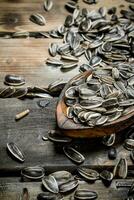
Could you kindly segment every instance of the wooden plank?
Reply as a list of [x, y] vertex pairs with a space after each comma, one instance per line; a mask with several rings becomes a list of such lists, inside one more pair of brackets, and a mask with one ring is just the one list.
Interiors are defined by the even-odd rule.
[[[48, 131], [56, 128], [55, 113], [56, 99], [51, 100], [49, 106], [43, 109], [37, 105], [38, 99], [32, 100], [24, 100], [24, 101], [16, 99], [0, 99], [0, 162], [0, 169], [1, 175], [5, 172], [19, 171], [21, 169], [25, 166], [29, 166], [38, 165], [42, 166], [49, 171], [53, 171], [59, 169], [66, 169], [73, 170], [77, 168], [77, 166], [65, 156], [62, 149], [62, 145], [55, 145], [49, 141], [43, 141], [42, 138], [43, 135], [47, 137]], [[112, 161], [108, 159], [107, 151], [108, 149], [101, 144], [100, 138], [96, 139], [75, 139], [71, 145], [78, 150], [84, 155], [86, 159], [82, 166], [89, 166], [87, 167], [102, 169], [103, 167], [107, 168], [111, 168], [116, 164], [116, 160]], [[20, 163], [14, 160], [7, 154], [6, 147], [7, 142], [14, 142], [18, 144], [25, 154], [25, 163]], [[130, 152], [124, 149], [122, 145], [122, 142], [124, 138], [124, 134], [121, 134], [117, 137], [116, 144], [118, 154], [117, 159], [118, 159], [122, 156], [127, 158], [129, 167], [132, 167], [133, 165], [129, 157]], [[28, 108], [30, 111], [29, 115], [17, 122], [15, 120], [15, 115], [20, 112]]]
[[[50, 43], [54, 41], [58, 43], [62, 43], [62, 40], [46, 39], [33, 39], [29, 38], [31, 39], [11, 39], [7, 40], [3, 39], [0, 39], [1, 48], [0, 49], [0, 71], [1, 69], [0, 78], [0, 87], [1, 87], [5, 86], [3, 84], [4, 78], [6, 74], [13, 74], [13, 73], [17, 74], [22, 75], [25, 77], [26, 81], [26, 86], [35, 86], [45, 87], [50, 83], [58, 79], [59, 78], [63, 78], [68, 80], [78, 73], [79, 73], [79, 67], [77, 67], [72, 70], [67, 71], [63, 71], [58, 67], [52, 67], [48, 66], [45, 64], [45, 60], [50, 56], [48, 52], [48, 48]], [[82, 59], [84, 60], [80, 60], [80, 64], [87, 62], [86, 59]]]
[[[13, 183], [15, 182], [9, 183], [11, 182], [6, 182], [6, 180], [2, 181], [0, 179], [0, 199], [5, 200], [18, 200], [21, 194], [22, 194], [23, 188], [27, 188], [29, 192], [30, 196], [30, 199], [35, 200], [37, 199], [37, 195], [42, 192], [43, 192], [41, 185], [41, 182], [19, 182]], [[128, 188], [117, 189], [115, 185], [117, 181], [122, 181], [120, 180], [113, 180], [112, 184], [107, 188], [103, 185], [101, 181], [97, 181], [93, 184], [87, 183], [81, 181], [78, 187], [78, 189], [86, 189], [97, 192], [99, 200], [117, 200], [126, 199], [128, 190]], [[68, 200], [73, 196], [74, 192], [69, 193], [71, 194], [65, 195], [64, 196], [64, 200]], [[127, 180], [124, 182], [131, 184], [133, 180]]]
[[[7, 0], [5, 1], [1, 0], [0, 3], [0, 25], [1, 23], [0, 30], [2, 32], [13, 32], [22, 29], [29, 31], [41, 31], [50, 30], [56, 27], [64, 22], [64, 17], [62, 16], [66, 16], [68, 13], [64, 8], [64, 4], [69, 0], [61, 1], [63, 0], [54, 1], [54, 5], [53, 9], [49, 12], [45, 12], [43, 8], [43, 1], [41, 0], [37, 1], [35, 0], [31, 2], [30, 0], [13, 0], [15, 1]], [[105, 6], [108, 8], [113, 6], [113, 5], [119, 8], [119, 6], [123, 4], [127, 7], [128, 3], [126, 1], [118, 0], [108, 0], [100, 1], [96, 4], [90, 5], [85, 4], [82, 0], [78, 2], [81, 8], [86, 7], [90, 10], [99, 8], [101, 6]], [[29, 21], [29, 16], [34, 13], [39, 13], [44, 15], [47, 21], [47, 22], [46, 26], [39, 26]]]

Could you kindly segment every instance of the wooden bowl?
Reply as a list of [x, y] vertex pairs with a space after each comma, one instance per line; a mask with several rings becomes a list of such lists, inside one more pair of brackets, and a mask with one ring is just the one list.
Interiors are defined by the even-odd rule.
[[70, 86], [72, 81], [75, 80], [76, 80], [81, 77], [81, 78], [85, 77], [85, 78], [89, 76], [91, 73], [91, 71], [87, 71], [83, 73], [78, 75], [72, 79], [68, 82], [63, 90], [60, 95], [56, 110], [56, 116], [58, 127], [61, 129], [62, 133], [68, 136], [77, 138], [78, 137], [84, 138], [85, 137], [89, 137], [87, 138], [93, 137], [97, 137], [106, 135], [119, 132], [120, 131], [128, 127], [134, 123], [134, 112], [131, 113], [127, 115], [123, 116], [116, 120], [110, 123], [105, 124], [107, 125], [98, 126], [91, 128], [87, 126], [85, 126], [81, 124], [77, 124], [71, 119], [67, 118], [66, 112], [67, 108], [67, 107], [64, 101], [64, 96], [65, 92]]

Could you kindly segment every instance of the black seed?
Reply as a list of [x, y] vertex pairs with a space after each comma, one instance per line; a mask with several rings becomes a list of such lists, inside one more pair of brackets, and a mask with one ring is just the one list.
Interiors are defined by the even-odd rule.
[[108, 10], [108, 14], [110, 14], [111, 15], [116, 13], [117, 8], [116, 7], [112, 7]]
[[114, 160], [112, 159], [116, 159], [117, 155], [117, 153], [116, 148], [112, 147], [114, 148], [110, 148], [108, 151], [108, 155], [109, 159]]

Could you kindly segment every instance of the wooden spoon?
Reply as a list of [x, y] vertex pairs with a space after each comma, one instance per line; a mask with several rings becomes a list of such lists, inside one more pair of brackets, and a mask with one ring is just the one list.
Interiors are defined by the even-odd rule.
[[68, 82], [63, 90], [60, 95], [59, 100], [57, 105], [56, 114], [57, 123], [59, 127], [63, 133], [64, 134], [68, 136], [77, 138], [78, 137], [84, 138], [85, 137], [89, 137], [87, 138], [93, 137], [97, 137], [107, 135], [114, 133], [116, 133], [128, 127], [134, 123], [134, 112], [131, 113], [127, 115], [123, 116], [116, 120], [110, 123], [108, 123], [105, 125], [100, 126], [96, 126], [92, 128], [85, 126], [81, 124], [77, 124], [71, 119], [67, 118], [66, 111], [67, 111], [67, 107], [64, 101], [64, 96], [65, 92], [70, 86], [72, 81], [76, 80], [80, 78], [84, 78], [88, 77], [91, 73], [91, 71], [87, 71], [83, 73], [79, 75], [78, 75], [72, 79]]

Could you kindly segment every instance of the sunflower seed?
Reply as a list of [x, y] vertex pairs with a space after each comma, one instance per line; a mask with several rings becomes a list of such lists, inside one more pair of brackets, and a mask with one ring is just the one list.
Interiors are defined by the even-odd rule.
[[25, 38], [29, 37], [29, 32], [22, 30], [24, 31], [18, 31], [14, 33], [13, 33], [12, 37], [15, 38]]
[[75, 191], [74, 196], [76, 199], [83, 200], [88, 200], [97, 199], [98, 198], [98, 194], [94, 191], [91, 191], [87, 189], [79, 189]]
[[128, 168], [127, 164], [127, 160], [124, 158], [120, 158], [120, 159], [115, 166], [113, 171], [113, 175], [119, 178], [126, 178], [127, 176]]
[[66, 156], [74, 162], [78, 164], [79, 164], [83, 163], [85, 159], [83, 155], [78, 152], [78, 151], [71, 147], [63, 147], [63, 150]]
[[111, 15], [116, 13], [117, 8], [116, 7], [112, 7], [108, 9], [108, 14], [110, 14]]
[[56, 180], [53, 176], [49, 175], [50, 176], [46, 176], [42, 179], [42, 183], [45, 188], [49, 191], [56, 194], [59, 192], [58, 184]]
[[44, 26], [46, 24], [46, 20], [45, 19], [42, 15], [37, 13], [38, 14], [33, 14], [30, 16], [30, 20], [35, 23], [39, 25]]
[[95, 0], [84, 0], [82, 1], [88, 4], [96, 4], [98, 2]]
[[0, 98], [7, 98], [12, 96], [15, 92], [15, 88], [11, 86], [12, 87], [5, 88], [0, 91]]
[[55, 58], [48, 58], [46, 61], [47, 64], [50, 64], [56, 66], [62, 66], [63, 64], [64, 63], [60, 60]]
[[124, 143], [124, 147], [128, 150], [133, 150], [134, 148], [134, 139], [126, 139]]
[[59, 191], [62, 193], [66, 193], [73, 190], [77, 187], [79, 183], [78, 180], [69, 180], [68, 182], [64, 183], [59, 186]]
[[87, 168], [85, 168], [81, 167], [83, 168], [78, 168], [77, 170], [78, 172], [85, 180], [90, 181], [94, 181], [99, 179], [99, 173], [97, 171]]
[[36, 166], [34, 167], [26, 167], [21, 170], [21, 174], [24, 178], [25, 177], [29, 179], [33, 179], [34, 180], [43, 178], [44, 174], [44, 169], [42, 167]]
[[61, 79], [59, 79], [53, 82], [48, 85], [48, 91], [53, 95], [59, 95], [62, 90], [67, 82], [68, 81]]
[[73, 13], [76, 8], [77, 8], [76, 3], [77, 2], [69, 1], [71, 2], [67, 2], [65, 5], [65, 7], [69, 12]]
[[60, 185], [65, 183], [69, 181], [69, 180], [73, 180], [73, 177], [71, 173], [67, 171], [57, 171], [50, 174], [56, 179], [56, 180], [58, 184], [59, 187]]
[[53, 5], [53, 1], [51, 0], [45, 0], [44, 3], [44, 8], [46, 11], [50, 11], [52, 9]]
[[24, 155], [20, 148], [14, 143], [12, 142], [8, 143], [7, 144], [7, 148], [10, 153], [18, 160], [22, 162], [26, 161], [25, 160]]
[[96, 125], [101, 125], [105, 124], [108, 120], [108, 116], [100, 116], [96, 121]]
[[7, 75], [6, 74], [4, 83], [8, 85], [17, 86], [25, 84], [25, 79], [23, 77], [16, 75]]
[[73, 56], [67, 55], [63, 55], [62, 54], [61, 59], [69, 61], [78, 62], [79, 61], [78, 58], [77, 58]]
[[42, 192], [44, 193], [40, 193], [37, 195], [37, 199], [40, 200], [47, 200], [45, 199], [50, 200], [63, 200], [63, 196], [60, 194], [55, 194], [48, 192]]
[[65, 20], [65, 24], [64, 22], [65, 27], [70, 27], [74, 24], [74, 20], [72, 15], [68, 15]]
[[106, 170], [103, 170], [100, 174], [100, 178], [105, 182], [111, 182], [113, 178], [113, 174], [110, 172]]
[[112, 146], [115, 142], [115, 138], [116, 138], [115, 134], [110, 134], [112, 135], [105, 136], [103, 137], [102, 142], [104, 145], [108, 146]]
[[134, 150], [132, 150], [130, 154], [130, 157], [134, 163]]
[[55, 57], [56, 56], [58, 47], [57, 43], [51, 43], [51, 44], [49, 48], [49, 52], [51, 56]]
[[60, 135], [59, 133], [55, 131], [55, 132], [50, 131], [48, 135], [48, 139], [51, 141], [57, 143], [55, 142], [60, 143], [69, 143], [73, 140], [71, 138]]

